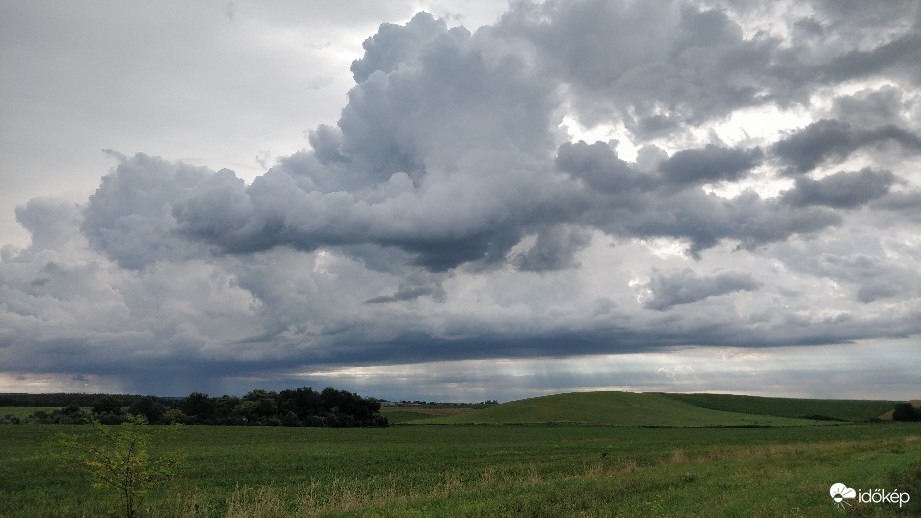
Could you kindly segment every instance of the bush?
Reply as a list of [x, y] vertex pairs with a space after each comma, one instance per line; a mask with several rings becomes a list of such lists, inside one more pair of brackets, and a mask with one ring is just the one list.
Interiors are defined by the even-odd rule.
[[894, 421], [921, 421], [921, 409], [914, 408], [911, 403], [906, 402], [904, 403], [900, 403], [895, 406], [892, 417]]
[[164, 423], [171, 424], [184, 424], [188, 423], [189, 419], [187, 415], [181, 410], [177, 408], [173, 408], [168, 410], [163, 414], [162, 419]]
[[117, 491], [122, 498], [124, 514], [127, 518], [135, 518], [138, 507], [148, 487], [171, 477], [182, 457], [182, 453], [154, 458], [149, 455], [148, 451], [151, 441], [151, 431], [143, 417], [129, 419], [120, 426], [106, 426], [96, 421], [90, 421], [96, 433], [92, 436], [62, 435], [61, 442], [66, 449], [64, 455], [67, 464], [75, 455], [78, 459], [78, 465], [92, 476], [94, 488], [109, 488]]

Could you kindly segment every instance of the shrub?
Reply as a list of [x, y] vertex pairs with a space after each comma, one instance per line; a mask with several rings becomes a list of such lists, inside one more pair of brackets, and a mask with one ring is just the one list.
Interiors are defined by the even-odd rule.
[[90, 423], [96, 433], [90, 436], [62, 435], [61, 443], [66, 448], [64, 456], [69, 457], [76, 454], [79, 458], [77, 464], [92, 476], [94, 488], [109, 488], [118, 491], [123, 503], [124, 516], [131, 518], [136, 517], [137, 509], [148, 487], [172, 476], [182, 454], [153, 458], [149, 455], [148, 450], [152, 438], [145, 418], [131, 418], [120, 426], [106, 426], [96, 421]]
[[904, 403], [900, 403], [895, 406], [892, 417], [894, 421], [921, 421], [921, 409], [914, 408], [911, 403], [906, 402]]

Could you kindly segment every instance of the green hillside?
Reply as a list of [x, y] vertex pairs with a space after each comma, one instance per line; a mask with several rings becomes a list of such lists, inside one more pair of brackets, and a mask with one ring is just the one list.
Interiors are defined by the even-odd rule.
[[514, 401], [469, 414], [433, 418], [413, 422], [420, 424], [508, 424], [569, 423], [624, 426], [666, 426], [689, 427], [724, 426], [782, 426], [815, 425], [817, 421], [715, 410], [689, 404], [663, 394], [652, 393], [605, 392], [584, 392], [553, 395]]
[[[893, 416], [894, 407], [893, 407], [879, 417], [882, 419], [891, 421]], [[912, 400], [906, 401], [916, 408], [921, 408], [921, 400]]]
[[765, 397], [723, 394], [662, 394], [668, 398], [702, 408], [717, 410], [754, 414], [796, 418], [822, 416], [832, 419], [847, 421], [863, 421], [880, 416], [893, 408], [899, 402], [895, 401], [861, 400], [835, 400]]

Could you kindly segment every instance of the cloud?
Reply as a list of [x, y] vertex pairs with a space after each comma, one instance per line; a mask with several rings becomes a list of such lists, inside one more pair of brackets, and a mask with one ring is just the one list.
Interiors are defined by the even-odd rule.
[[850, 95], [841, 96], [834, 99], [831, 113], [834, 119], [849, 123], [877, 127], [889, 124], [897, 126], [908, 123], [903, 114], [909, 108], [910, 104], [902, 90], [891, 85], [887, 85], [877, 89], [865, 89]]
[[[523, 3], [504, 16], [498, 27], [504, 32], [523, 35], [546, 56], [546, 67], [575, 91], [572, 100], [580, 118], [592, 125], [612, 116], [623, 119], [635, 136], [642, 138], [661, 134], [686, 124], [698, 124], [744, 106], [761, 104], [769, 98], [759, 91], [771, 80], [761, 63], [769, 63], [776, 41], [745, 40], [741, 28], [719, 9], [703, 9], [678, 3], [654, 3], [552, 2]], [[593, 38], [581, 38], [578, 34], [593, 34]]]
[[80, 228], [92, 247], [104, 253], [124, 267], [136, 269], [145, 267], [161, 259], [189, 256], [188, 244], [176, 238], [176, 222], [171, 212], [173, 204], [201, 182], [214, 182], [210, 170], [181, 163], [173, 163], [143, 154], [138, 154], [131, 158], [119, 157], [120, 162], [113, 172], [103, 177], [102, 182], [83, 210], [83, 217]]
[[377, 34], [365, 40], [362, 46], [365, 52], [363, 57], [352, 62], [351, 69], [355, 83], [361, 83], [368, 79], [372, 73], [379, 71], [385, 74], [394, 71], [402, 64], [410, 64], [415, 62], [420, 51], [427, 43], [447, 32], [447, 24], [442, 20], [437, 20], [431, 15], [427, 13], [418, 13], [404, 26], [386, 23], [379, 27]]
[[446, 293], [444, 288], [440, 281], [429, 275], [420, 272], [409, 276], [401, 281], [396, 292], [391, 295], [381, 295], [367, 300], [366, 303], [375, 304], [410, 301], [423, 297], [431, 297], [434, 301], [444, 303], [446, 299]]
[[724, 239], [738, 240], [743, 247], [749, 248], [784, 239], [797, 234], [810, 234], [841, 222], [837, 214], [819, 208], [807, 207], [791, 210], [789, 206], [748, 191], [732, 200], [708, 194], [700, 190], [700, 183], [739, 176], [753, 167], [761, 157], [761, 150], [732, 150], [713, 146], [681, 151], [659, 163], [658, 167], [664, 174], [658, 175], [620, 160], [608, 144], [597, 142], [591, 145], [580, 142], [573, 144], [562, 144], [556, 160], [557, 166], [593, 190], [584, 195], [584, 210], [579, 204], [578, 220], [619, 236], [685, 238], [693, 242], [689, 252], [695, 255], [714, 246]]
[[921, 137], [914, 133], [892, 125], [887, 125], [871, 128], [858, 128], [848, 123], [829, 119], [824, 119], [814, 123], [774, 144], [773, 151], [783, 162], [789, 164], [794, 172], [803, 173], [814, 169], [823, 162], [829, 161], [833, 163], [841, 162], [857, 150], [870, 146], [876, 146], [889, 142], [899, 144], [906, 153], [916, 154], [921, 152]]
[[[515, 3], [501, 20], [472, 32], [422, 12], [402, 24], [382, 24], [350, 69], [355, 80], [338, 117], [306, 132], [308, 147], [279, 157], [269, 170], [251, 180], [229, 169], [215, 170], [145, 154], [121, 155], [90, 197], [77, 203], [38, 197], [16, 209], [16, 218], [33, 236], [28, 248], [3, 247], [0, 270], [0, 358], [6, 369], [37, 375], [70, 370], [128, 387], [162, 387], [164, 370], [177, 375], [171, 390], [186, 390], [199, 380], [213, 387], [334, 366], [658, 353], [688, 346], [752, 348], [902, 339], [920, 334], [918, 228], [919, 78], [901, 68], [915, 59], [903, 47], [917, 32], [913, 25], [883, 23], [906, 17], [897, 5], [859, 25], [829, 4], [812, 3], [793, 13], [741, 1], [722, 4], [552, 1]], [[578, 140], [562, 123], [571, 118], [606, 142]], [[752, 107], [775, 116], [752, 121]], [[556, 380], [569, 388], [578, 374]], [[692, 372], [657, 364], [667, 372]]]
[[[322, 125], [308, 134], [312, 149], [292, 155], [248, 186], [231, 171], [198, 175], [150, 162], [149, 180], [139, 170], [145, 166], [142, 155], [126, 163], [92, 198], [84, 228], [91, 243], [125, 266], [140, 268], [161, 257], [180, 258], [210, 249], [241, 255], [286, 246], [310, 252], [324, 247], [398, 249], [409, 256], [411, 264], [439, 273], [466, 265], [499, 266], [508, 263], [528, 271], [568, 268], [581, 240], [560, 237], [561, 228], [589, 227], [620, 236], [688, 238], [694, 256], [730, 238], [749, 248], [817, 231], [840, 222], [838, 215], [816, 207], [841, 207], [847, 200], [817, 201], [818, 187], [804, 180], [784, 205], [749, 192], [731, 201], [703, 194], [694, 188], [706, 182], [739, 182], [763, 161], [762, 148], [738, 149], [714, 145], [679, 150], [658, 164], [658, 175], [621, 160], [609, 145], [559, 142], [560, 107], [579, 98], [578, 94], [563, 98], [561, 87], [592, 79], [580, 68], [569, 69], [566, 77], [553, 77], [561, 51], [569, 58], [566, 67], [588, 66], [559, 40], [560, 33], [590, 30], [600, 22], [631, 29], [611, 40], [615, 47], [647, 41], [648, 31], [635, 31], [630, 24], [656, 10], [674, 27], [660, 49], [650, 48], [647, 62], [689, 54], [692, 49], [742, 52], [756, 43], [742, 39], [742, 32], [724, 11], [637, 5], [618, 11], [598, 2], [550, 3], [541, 6], [520, 4], [491, 29], [472, 34], [421, 12], [404, 25], [385, 24], [364, 44], [365, 54], [351, 66], [356, 82], [336, 126]], [[772, 145], [772, 154], [806, 172], [827, 158], [841, 160], [857, 148], [889, 140], [921, 149], [921, 142], [912, 132], [890, 125], [865, 130], [840, 121], [820, 121]], [[598, 56], [598, 66], [618, 66], [613, 75], [628, 75], [644, 56]], [[144, 201], [131, 201], [131, 183], [158, 182]], [[680, 116], [700, 121], [723, 113], [697, 107]], [[534, 234], [539, 237], [529, 255], [512, 249]], [[604, 90], [612, 102], [629, 89], [622, 84]], [[595, 44], [593, 39], [575, 38], [572, 44]], [[578, 47], [590, 57], [601, 49]], [[644, 98], [654, 98], [655, 90], [643, 90]], [[823, 192], [836, 187], [826, 180]], [[733, 97], [717, 91], [718, 99]]]
[[69, 234], [79, 219], [78, 207], [74, 204], [52, 198], [34, 198], [23, 205], [15, 209], [16, 220], [31, 234], [32, 246], [37, 249], [44, 249], [61, 250], [69, 240]]
[[654, 296], [643, 303], [646, 308], [663, 311], [677, 305], [694, 303], [709, 298], [735, 292], [756, 290], [762, 286], [751, 275], [739, 272], [723, 272], [710, 276], [697, 276], [690, 268], [668, 273], [656, 273], [647, 284], [648, 288]]
[[709, 145], [702, 149], [691, 149], [679, 151], [661, 164], [659, 168], [670, 181], [681, 184], [693, 183], [697, 184], [725, 180], [735, 181], [754, 167], [759, 164], [763, 154], [760, 148], [745, 150], [722, 148], [713, 145]]
[[579, 266], [573, 255], [590, 243], [590, 235], [586, 230], [576, 227], [550, 227], [542, 230], [537, 236], [533, 246], [524, 251], [514, 254], [509, 261], [519, 270], [536, 272], [557, 270], [565, 268]]
[[797, 177], [794, 189], [784, 192], [781, 200], [794, 206], [820, 205], [829, 207], [845, 209], [853, 209], [886, 195], [896, 179], [890, 171], [876, 171], [868, 167], [858, 172], [839, 172], [825, 177], [819, 180], [814, 180], [804, 177]]

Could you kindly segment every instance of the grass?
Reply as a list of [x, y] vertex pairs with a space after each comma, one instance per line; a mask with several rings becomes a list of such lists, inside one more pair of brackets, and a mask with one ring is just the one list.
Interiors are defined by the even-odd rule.
[[687, 403], [663, 394], [618, 392], [584, 392], [552, 395], [515, 401], [473, 413], [429, 419], [413, 422], [431, 424], [521, 424], [566, 423], [622, 426], [670, 426], [687, 427], [738, 426], [799, 426], [817, 424], [813, 421], [768, 415], [758, 415], [705, 408]]
[[[900, 488], [921, 496], [921, 465], [911, 466], [921, 458], [921, 425], [893, 424], [764, 428], [652, 428], [560, 425], [552, 426], [401, 426], [382, 429], [328, 429], [182, 426], [161, 449], [181, 448], [189, 455], [179, 478], [150, 494], [142, 508], [145, 516], [425, 516], [450, 514], [460, 516], [615, 516], [725, 516], [839, 516], [828, 494], [828, 486], [839, 481], [861, 488]], [[72, 466], [61, 466], [52, 454], [58, 432], [89, 433], [88, 427], [57, 425], [0, 426], [0, 449], [5, 455], [0, 467], [0, 517], [59, 516], [112, 516], [118, 500], [107, 492], [90, 495], [90, 481]], [[892, 509], [861, 505], [858, 512], [871, 515]]]
[[889, 411], [891, 416], [891, 410], [899, 401], [844, 400], [803, 399], [764, 397], [724, 394], [662, 394], [666, 397], [703, 408], [744, 413], [796, 418], [806, 416], [823, 416], [844, 421], [863, 421], [873, 418], [877, 418]]

